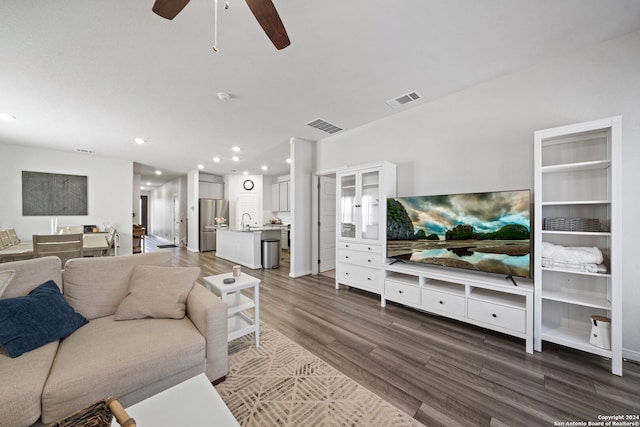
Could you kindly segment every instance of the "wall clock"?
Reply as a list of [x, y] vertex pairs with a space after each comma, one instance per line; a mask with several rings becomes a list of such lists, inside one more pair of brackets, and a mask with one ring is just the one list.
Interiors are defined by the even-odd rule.
[[251, 180], [248, 179], [243, 182], [243, 188], [248, 191], [252, 190], [254, 187], [254, 182]]

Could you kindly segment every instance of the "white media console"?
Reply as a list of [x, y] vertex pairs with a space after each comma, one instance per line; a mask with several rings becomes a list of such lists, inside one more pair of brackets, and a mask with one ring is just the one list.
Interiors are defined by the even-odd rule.
[[527, 353], [533, 353], [533, 317], [534, 309], [533, 286], [531, 279], [515, 278], [516, 286], [512, 280], [499, 275], [461, 270], [456, 270], [413, 263], [398, 263], [392, 264], [383, 264], [385, 275], [380, 305], [385, 306], [387, 300], [420, 310], [447, 317], [514, 336], [525, 339]]

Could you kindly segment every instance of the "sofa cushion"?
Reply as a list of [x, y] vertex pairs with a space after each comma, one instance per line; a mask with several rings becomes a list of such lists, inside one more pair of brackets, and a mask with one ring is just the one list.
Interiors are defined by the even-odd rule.
[[61, 288], [62, 283], [61, 266], [60, 258], [55, 257], [44, 257], [34, 259], [4, 263], [0, 263], [0, 271], [15, 270], [15, 275], [9, 286], [6, 289], [4, 293], [0, 294], [0, 299], [11, 298], [26, 295], [34, 289], [49, 280], [53, 280]]
[[109, 396], [119, 397], [194, 367], [200, 372], [205, 371], [205, 339], [187, 318], [179, 320], [167, 319], [145, 319], [125, 321], [115, 321], [113, 315], [93, 320], [61, 342], [55, 361], [43, 392], [42, 403], [42, 420], [45, 424], [59, 420], [71, 413]]
[[71, 306], [81, 314], [90, 320], [114, 314], [118, 306], [127, 294], [131, 275], [136, 265], [146, 265], [171, 266], [172, 258], [172, 253], [164, 251], [122, 256], [117, 256], [71, 259], [65, 264], [64, 277], [64, 293]]
[[0, 426], [28, 426], [34, 423], [41, 417], [41, 400], [42, 392], [58, 347], [58, 341], [55, 341], [27, 353], [18, 358], [12, 358], [0, 351], [0, 396], [2, 396], [2, 404], [0, 404]]
[[0, 346], [4, 347], [11, 357], [16, 357], [50, 342], [66, 337], [85, 324], [87, 320], [72, 309], [63, 297], [59, 287], [51, 280], [33, 290], [26, 296], [0, 300]]
[[123, 320], [140, 319], [144, 317], [182, 319], [185, 315], [187, 297], [199, 275], [201, 269], [197, 267], [164, 267], [139, 265], [134, 268], [130, 281], [128, 294], [118, 307], [115, 316], [115, 320]]
[[15, 275], [15, 270], [6, 270], [4, 271], [0, 271], [0, 296], [3, 296], [2, 295]]

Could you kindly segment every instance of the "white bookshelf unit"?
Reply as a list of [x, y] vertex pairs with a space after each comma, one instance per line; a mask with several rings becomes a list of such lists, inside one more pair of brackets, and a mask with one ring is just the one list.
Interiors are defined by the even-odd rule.
[[396, 195], [396, 166], [388, 162], [381, 162], [346, 169], [337, 173], [336, 179], [337, 191], [337, 240], [336, 290], [342, 284], [378, 294], [382, 294], [384, 274], [382, 268], [384, 260], [384, 250], [386, 243], [386, 199]]
[[[622, 375], [622, 297], [620, 241], [621, 229], [620, 201], [621, 173], [619, 166], [621, 153], [621, 116], [544, 130], [535, 132], [534, 172], [535, 190], [534, 267], [535, 289], [535, 351], [542, 351], [542, 342], [547, 341], [610, 358], [612, 374]], [[602, 252], [606, 269], [593, 270], [554, 262], [543, 262], [543, 241], [564, 247], [598, 247]], [[611, 319], [611, 350], [590, 344], [591, 315], [603, 316]], [[550, 221], [556, 221], [555, 226], [549, 226]], [[582, 224], [574, 228], [573, 223]]]
[[498, 275], [409, 263], [384, 264], [385, 275], [382, 299], [384, 306], [387, 300], [420, 310], [454, 319], [524, 339], [526, 351], [533, 354], [533, 314], [534, 308], [533, 285], [530, 279], [516, 278], [517, 287], [510, 279]]

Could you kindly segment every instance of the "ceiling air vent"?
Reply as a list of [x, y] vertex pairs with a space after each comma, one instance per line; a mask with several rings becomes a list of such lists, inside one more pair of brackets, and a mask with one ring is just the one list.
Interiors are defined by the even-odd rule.
[[319, 118], [305, 124], [307, 125], [328, 133], [333, 134], [343, 130], [344, 129], [337, 126], [322, 119]]
[[416, 90], [412, 92], [393, 99], [386, 101], [389, 106], [393, 108], [397, 108], [401, 106], [414, 101], [423, 98]]

